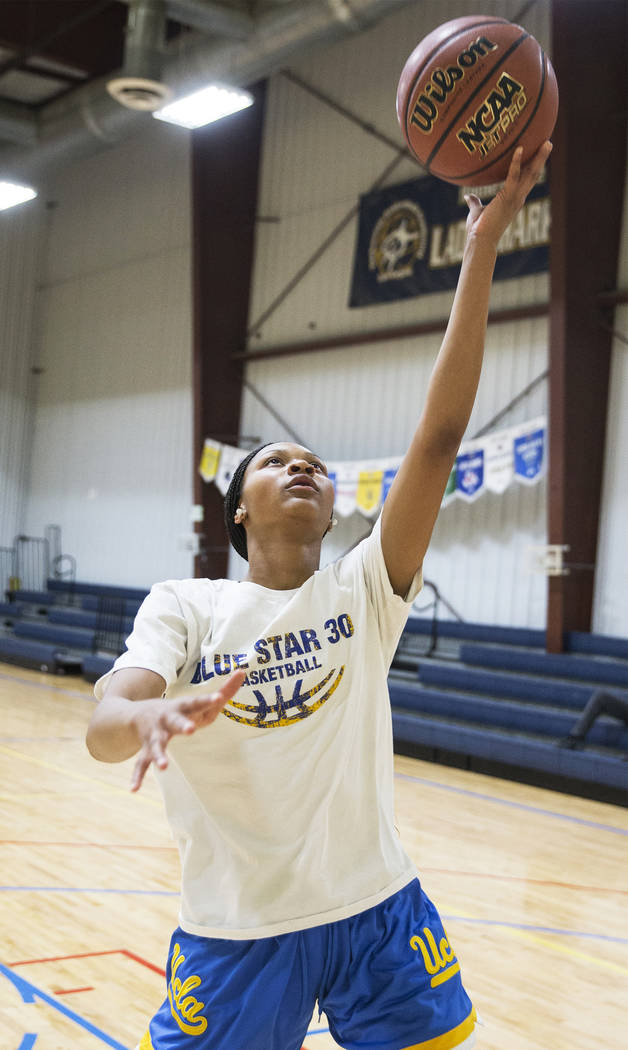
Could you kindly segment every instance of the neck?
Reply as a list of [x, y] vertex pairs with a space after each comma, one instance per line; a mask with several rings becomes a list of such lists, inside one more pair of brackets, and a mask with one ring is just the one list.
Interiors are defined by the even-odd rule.
[[251, 537], [248, 541], [249, 568], [244, 580], [275, 590], [289, 590], [298, 588], [319, 569], [321, 544], [319, 540], [305, 545], [302, 540], [291, 542], [284, 538], [270, 540], [261, 545], [257, 544]]

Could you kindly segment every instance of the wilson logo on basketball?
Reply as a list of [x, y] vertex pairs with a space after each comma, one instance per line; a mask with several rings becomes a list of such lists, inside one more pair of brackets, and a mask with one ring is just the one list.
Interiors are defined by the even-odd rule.
[[205, 1003], [188, 994], [201, 985], [201, 978], [196, 975], [191, 975], [182, 981], [176, 974], [185, 961], [185, 957], [181, 951], [180, 946], [177, 942], [174, 947], [172, 959], [172, 975], [167, 991], [172, 1015], [180, 1029], [185, 1033], [191, 1035], [201, 1035], [207, 1028], [207, 1019], [202, 1016], [198, 1016], [205, 1007]]
[[427, 973], [431, 975], [430, 987], [435, 987], [448, 980], [460, 971], [460, 966], [456, 959], [455, 954], [447, 938], [443, 937], [438, 945], [431, 930], [425, 926], [422, 931], [423, 937], [416, 935], [411, 938], [410, 945], [414, 951], [420, 951]]
[[484, 36], [480, 36], [457, 56], [456, 65], [449, 65], [446, 69], [436, 68], [415, 102], [410, 120], [411, 124], [424, 134], [430, 134], [439, 114], [438, 106], [442, 105], [455, 89], [458, 82], [464, 77], [466, 70], [476, 65], [477, 62], [499, 46]]
[[489, 93], [464, 128], [457, 130], [457, 137], [470, 155], [477, 150], [484, 156], [496, 147], [526, 107], [528, 101], [523, 85], [505, 71], [498, 78], [497, 84]]

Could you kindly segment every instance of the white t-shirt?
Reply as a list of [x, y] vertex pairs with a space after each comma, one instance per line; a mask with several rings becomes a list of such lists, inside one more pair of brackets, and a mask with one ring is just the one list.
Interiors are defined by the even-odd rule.
[[[169, 742], [169, 767], [156, 773], [182, 861], [181, 927], [190, 934], [233, 939], [252, 939], [278, 935], [344, 919], [381, 903], [418, 875], [394, 828], [393, 738], [387, 674], [412, 601], [422, 587], [418, 572], [405, 600], [393, 593], [384, 561], [378, 520], [371, 535], [344, 557], [318, 571], [296, 590], [277, 591], [249, 582], [197, 579], [155, 584], [139, 611], [124, 654], [116, 660], [113, 670], [138, 666], [159, 673], [166, 682], [165, 700], [197, 692], [209, 694], [228, 672], [240, 666], [247, 671], [247, 680], [214, 723], [188, 737], [176, 736]], [[95, 694], [100, 700], [110, 673], [96, 682]]]

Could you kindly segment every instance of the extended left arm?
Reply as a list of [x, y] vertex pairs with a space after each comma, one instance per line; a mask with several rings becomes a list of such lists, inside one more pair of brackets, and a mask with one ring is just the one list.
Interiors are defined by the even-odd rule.
[[499, 239], [523, 204], [551, 151], [551, 144], [546, 143], [525, 167], [521, 168], [521, 150], [515, 152], [504, 186], [485, 209], [476, 196], [468, 197], [467, 237], [461, 269], [448, 326], [431, 376], [424, 408], [416, 431], [386, 500], [382, 514], [382, 546], [389, 577], [395, 593], [405, 595], [427, 549], [447, 481], [474, 404], [481, 371], [491, 284]]

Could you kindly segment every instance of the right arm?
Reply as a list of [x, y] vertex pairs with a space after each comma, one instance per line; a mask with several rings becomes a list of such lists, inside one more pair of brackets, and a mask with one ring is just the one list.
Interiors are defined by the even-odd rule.
[[86, 740], [88, 749], [95, 759], [105, 762], [119, 762], [138, 754], [131, 781], [131, 791], [137, 791], [148, 768], [153, 761], [160, 770], [167, 767], [166, 745], [174, 734], [188, 735], [212, 723], [241, 685], [245, 677], [244, 671], [236, 671], [223, 682], [220, 688], [205, 696], [182, 697], [175, 700], [163, 701], [162, 696], [167, 684], [161, 675], [143, 668], [127, 668], [114, 672], [104, 694], [89, 723]]

